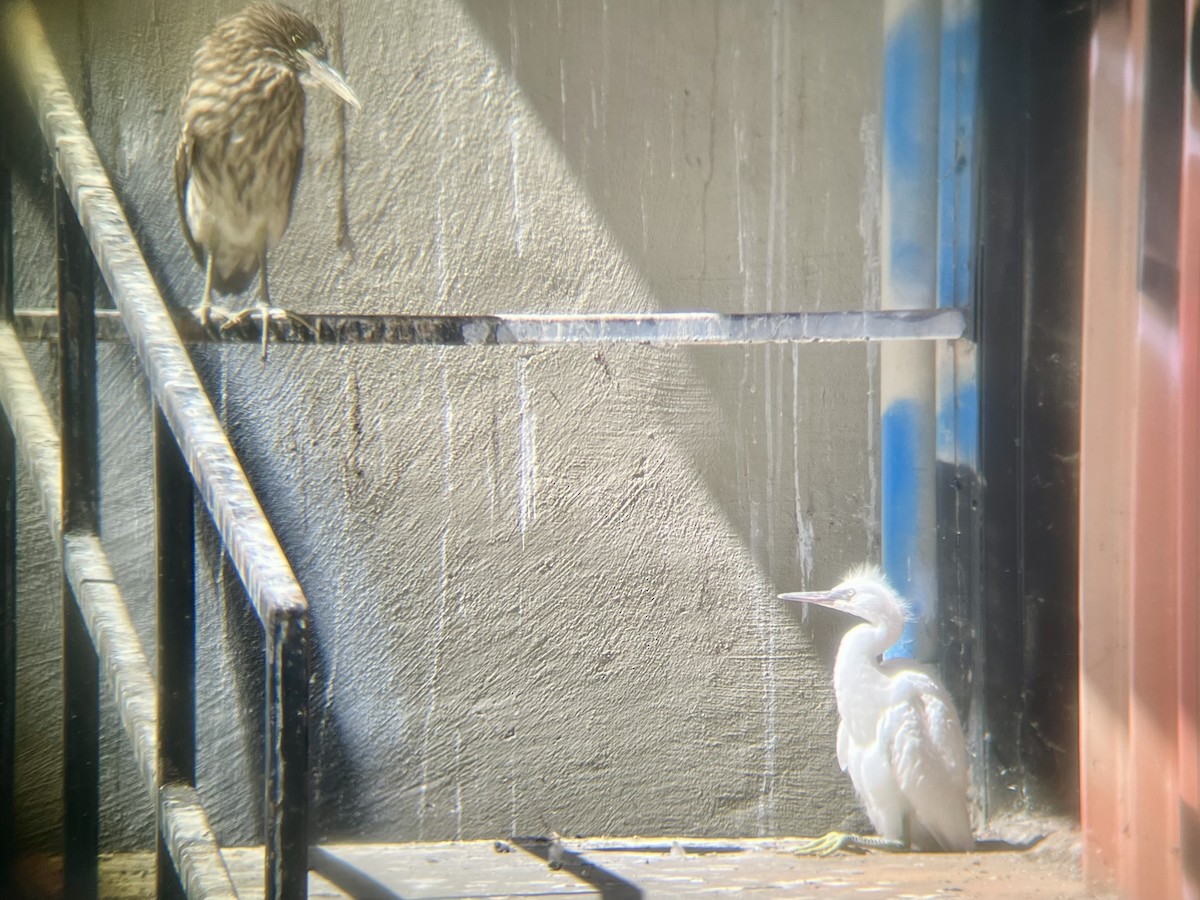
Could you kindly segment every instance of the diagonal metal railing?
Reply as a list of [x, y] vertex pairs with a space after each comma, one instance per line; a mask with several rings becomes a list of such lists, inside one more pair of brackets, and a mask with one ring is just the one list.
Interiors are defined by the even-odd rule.
[[[174, 650], [193, 660], [194, 646], [165, 646], [195, 641], [189, 626], [159, 620], [159, 683], [156, 689], [99, 543], [95, 467], [95, 378], [95, 318], [89, 282], [93, 256], [104, 278], [149, 384], [164, 429], [155, 443], [160, 468], [170, 468], [170, 453], [178, 453], [208, 509], [266, 634], [265, 893], [267, 897], [304, 897], [307, 883], [307, 769], [308, 605], [213, 409], [145, 262], [31, 4], [12, 1], [0, 10], [6, 51], [52, 153], [59, 183], [59, 206], [73, 210], [59, 216], [60, 289], [58, 327], [63, 368], [64, 441], [59, 443], [9, 323], [0, 325], [0, 356], [4, 364], [4, 406], [12, 429], [37, 480], [53, 533], [60, 538], [69, 599], [64, 590], [64, 674], [68, 723], [95, 721], [99, 672], [91, 672], [71, 640], [76, 606], [95, 670], [102, 667], [115, 693], [145, 781], [156, 792], [161, 849], [168, 854], [188, 896], [234, 896], [194, 786], [194, 713], [177, 717], [163, 698], [182, 691], [194, 706], [194, 668], [181, 670]], [[81, 731], [78, 748], [67, 742], [67, 890], [95, 897], [95, 859], [98, 854], [98, 751]], [[160, 551], [160, 611], [183, 620], [189, 618], [191, 574], [165, 572]], [[184, 502], [159, 490], [158, 500], [191, 517], [190, 485]], [[187, 759], [163, 757], [163, 748], [178, 748]], [[178, 591], [177, 603], [164, 602], [163, 589]], [[159, 484], [180, 484], [158, 472]], [[166, 517], [159, 508], [159, 539]]]
[[55, 424], [42, 399], [34, 375], [9, 323], [0, 322], [0, 401], [23, 458], [37, 486], [49, 531], [62, 548], [64, 570], [89, 632], [124, 729], [132, 743], [139, 772], [150, 795], [171, 809], [163, 817], [176, 853], [186, 858], [180, 869], [191, 897], [236, 897], [195, 789], [189, 785], [171, 785], [158, 792], [156, 691], [154, 678], [105, 554], [96, 535], [62, 532], [61, 451]]

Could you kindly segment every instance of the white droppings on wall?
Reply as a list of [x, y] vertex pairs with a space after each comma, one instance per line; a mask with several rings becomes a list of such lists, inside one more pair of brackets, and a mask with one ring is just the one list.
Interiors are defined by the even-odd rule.
[[[795, 520], [797, 533], [796, 556], [801, 576], [800, 590], [808, 590], [810, 586], [815, 554], [815, 534], [811, 520], [805, 513], [804, 508], [808, 493], [801, 483], [801, 462], [800, 449], [803, 443], [804, 415], [800, 402], [802, 386], [801, 381], [800, 356], [802, 349], [796, 345], [791, 345], [790, 350], [792, 366], [792, 416], [793, 420], [792, 447], [793, 494]], [[802, 609], [805, 616], [808, 608], [806, 604]]]
[[536, 436], [537, 418], [527, 382], [528, 357], [518, 359], [517, 392], [518, 463], [518, 523], [523, 544], [529, 527], [536, 520], [537, 510], [536, 502], [537, 484], [537, 441]]

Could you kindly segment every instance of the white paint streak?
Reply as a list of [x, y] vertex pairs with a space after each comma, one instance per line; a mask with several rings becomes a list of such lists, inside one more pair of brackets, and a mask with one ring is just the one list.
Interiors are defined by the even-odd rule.
[[735, 177], [737, 224], [738, 252], [739, 272], [743, 277], [745, 283], [746, 270], [745, 219], [742, 186], [743, 136], [743, 128], [739, 118], [735, 118], [732, 125]]
[[608, 0], [603, 0], [601, 12], [601, 48], [602, 52], [600, 90], [600, 131], [605, 134], [607, 130], [607, 93], [610, 81], [610, 28], [608, 14]]
[[[764, 597], [759, 606], [758, 628], [762, 645], [762, 666], [764, 718], [763, 767], [758, 819], [760, 834], [773, 834], [775, 821], [775, 791], [777, 775], [777, 731], [776, 612], [772, 598]], [[778, 281], [776, 272], [781, 183], [778, 169], [780, 118], [778, 82], [780, 75], [780, 61], [779, 0], [776, 0], [771, 33], [770, 99], [771, 121], [769, 144], [769, 172], [767, 221], [766, 310], [773, 311], [776, 307]], [[764, 354], [763, 422], [766, 442], [768, 496], [774, 493], [775, 472], [773, 420], [771, 354]], [[768, 502], [763, 510], [758, 503], [752, 505], [752, 539], [758, 530], [757, 517], [765, 512], [767, 528], [767, 557], [769, 570], [774, 519]]]
[[499, 462], [498, 444], [499, 424], [494, 412], [492, 438], [492, 446], [485, 455], [485, 463], [488, 492], [489, 514], [490, 521], [494, 523], [496, 519], [497, 469]]
[[668, 95], [669, 142], [669, 176], [671, 180], [676, 180], [676, 125], [675, 96], [673, 92]]
[[524, 225], [521, 192], [519, 182], [520, 150], [519, 142], [520, 130], [518, 119], [515, 113], [508, 117], [508, 127], [510, 146], [510, 160], [512, 203], [512, 209], [515, 244], [518, 258], [523, 258], [524, 242]]
[[[880, 240], [882, 191], [878, 113], [866, 112], [860, 122], [860, 140], [863, 149], [864, 175], [859, 214], [859, 231], [863, 244], [863, 261], [864, 309], [878, 309], [881, 304], [881, 273]], [[879, 465], [876, 454], [878, 421], [875, 392], [880, 351], [878, 344], [867, 344], [866, 349], [867, 383], [868, 394], [867, 401], [866, 456], [868, 487], [861, 514], [867, 537], [868, 556], [874, 558], [878, 552]]]
[[567, 108], [565, 59], [562, 52], [562, 48], [565, 43], [562, 4], [561, 0], [557, 0], [556, 6], [558, 35], [560, 48], [559, 57], [560, 103], [560, 126], [562, 147], [566, 148], [567, 143], [567, 124], [566, 120]]
[[462, 791], [462, 776], [463, 768], [461, 762], [461, 733], [456, 729], [455, 734], [455, 762], [454, 766], [455, 778], [455, 804], [456, 840], [460, 842], [463, 840], [463, 814]]
[[508, 21], [510, 44], [510, 65], [512, 78], [514, 82], [518, 80], [519, 34], [517, 26], [517, 0], [510, 0]]
[[762, 642], [762, 675], [764, 687], [764, 717], [763, 766], [760, 803], [758, 814], [758, 824], [761, 835], [765, 836], [775, 833], [775, 794], [777, 775], [777, 677], [776, 664], [778, 615], [774, 598], [765, 592], [759, 605], [758, 628]]
[[641, 241], [643, 258], [648, 257], [648, 219], [646, 203], [646, 188], [644, 184], [639, 197], [641, 217]]
[[514, 836], [520, 834], [517, 828], [517, 820], [516, 777], [517, 767], [515, 761], [510, 759], [509, 767], [510, 777], [510, 814], [511, 816], [509, 834]]
[[[799, 345], [793, 343], [790, 347], [793, 373], [793, 486], [797, 534], [796, 559], [801, 571], [801, 590], [808, 590], [812, 573], [815, 545], [815, 539], [812, 523], [804, 514], [804, 502], [800, 474], [800, 458], [799, 447], [801, 438], [803, 417], [799, 401], [802, 386], [799, 361], [801, 349]], [[809, 604], [801, 604], [806, 614]]]
[[439, 561], [440, 583], [437, 619], [430, 655], [429, 676], [426, 688], [428, 699], [422, 730], [421, 769], [421, 782], [419, 792], [418, 827], [420, 839], [424, 839], [425, 812], [427, 807], [428, 777], [430, 762], [430, 744], [433, 719], [437, 703], [437, 684], [440, 662], [440, 653], [444, 630], [446, 609], [449, 597], [450, 577], [448, 562], [448, 538], [452, 527], [453, 511], [453, 488], [452, 473], [453, 451], [453, 411], [447, 381], [445, 361], [445, 348], [440, 348], [439, 365], [444, 445], [442, 456], [443, 493], [446, 501], [446, 512], [439, 541]]
[[[453, 406], [448, 386], [445, 356], [447, 348], [439, 348], [439, 367], [442, 410], [442, 429], [444, 441], [442, 457], [442, 470], [443, 492], [446, 503], [446, 512], [442, 534], [441, 573], [441, 587], [443, 608], [448, 598], [450, 579], [447, 564], [446, 543], [454, 527], [454, 492], [453, 469], [454, 456], [453, 441]], [[456, 595], [459, 615], [465, 615], [464, 595], [460, 590]]]
[[518, 363], [518, 521], [523, 547], [528, 527], [536, 520], [537, 457], [536, 452], [536, 418], [526, 380], [527, 359], [521, 359]]
[[448, 387], [445, 354], [446, 348], [442, 347], [439, 351], [439, 375], [442, 405], [442, 429], [444, 441], [442, 460], [443, 492], [447, 499], [448, 507], [452, 507], [452, 498], [453, 486], [451, 473], [453, 461], [453, 407]]
[[418, 840], [425, 840], [425, 812], [427, 807], [428, 781], [430, 762], [430, 743], [433, 717], [436, 709], [437, 695], [437, 682], [439, 671], [441, 645], [444, 631], [445, 613], [447, 594], [447, 557], [446, 534], [444, 531], [439, 540], [440, 567], [442, 575], [436, 626], [430, 653], [429, 674], [426, 688], [428, 699], [423, 725], [421, 756], [421, 782], [418, 794]]

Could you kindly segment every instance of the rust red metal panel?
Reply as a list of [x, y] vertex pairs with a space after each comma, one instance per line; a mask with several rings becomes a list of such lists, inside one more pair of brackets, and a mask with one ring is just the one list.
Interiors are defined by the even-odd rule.
[[[1177, 723], [1181, 894], [1193, 900], [1200, 897], [1200, 718], [1200, 663], [1196, 657], [1200, 648], [1200, 606], [1200, 83], [1189, 77], [1185, 92], [1179, 240], [1179, 326], [1181, 346], [1180, 451], [1178, 462], [1179, 573], [1178, 582], [1178, 718]], [[1189, 0], [1187, 8], [1189, 27], [1188, 61], [1199, 51], [1195, 22], [1200, 0]]]
[[1092, 47], [1092, 77], [1089, 119], [1082, 365], [1080, 591], [1081, 816], [1085, 839], [1085, 872], [1092, 881], [1121, 876], [1122, 861], [1129, 859], [1129, 820], [1124, 776], [1129, 758], [1129, 599], [1132, 582], [1131, 518], [1136, 357], [1131, 336], [1135, 334], [1137, 273], [1133, 248], [1137, 247], [1141, 108], [1145, 4], [1133, 4], [1126, 17], [1111, 10], [1098, 16]]
[[1198, 897], [1197, 810], [1200, 806], [1200, 744], [1197, 739], [1200, 560], [1200, 105], [1187, 81], [1188, 28], [1198, 0], [1144, 0], [1099, 5], [1092, 50], [1083, 353], [1083, 435], [1081, 465], [1081, 806], [1086, 845], [1085, 868], [1091, 880], [1115, 879], [1130, 897]]

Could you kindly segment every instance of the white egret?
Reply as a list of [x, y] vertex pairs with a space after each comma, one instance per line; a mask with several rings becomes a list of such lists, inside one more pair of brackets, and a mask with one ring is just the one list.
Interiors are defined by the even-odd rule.
[[849, 775], [879, 837], [832, 832], [801, 847], [798, 853], [826, 855], [844, 847], [898, 850], [968, 851], [975, 848], [968, 807], [968, 770], [964, 736], [953, 702], [935, 672], [910, 660], [898, 659], [880, 662], [881, 654], [899, 638], [910, 614], [909, 607], [876, 568], [864, 568], [853, 571], [831, 591], [779, 594], [780, 599], [815, 604], [845, 612], [864, 620], [842, 638], [834, 666], [833, 683], [840, 720], [837, 735], [837, 762]]

